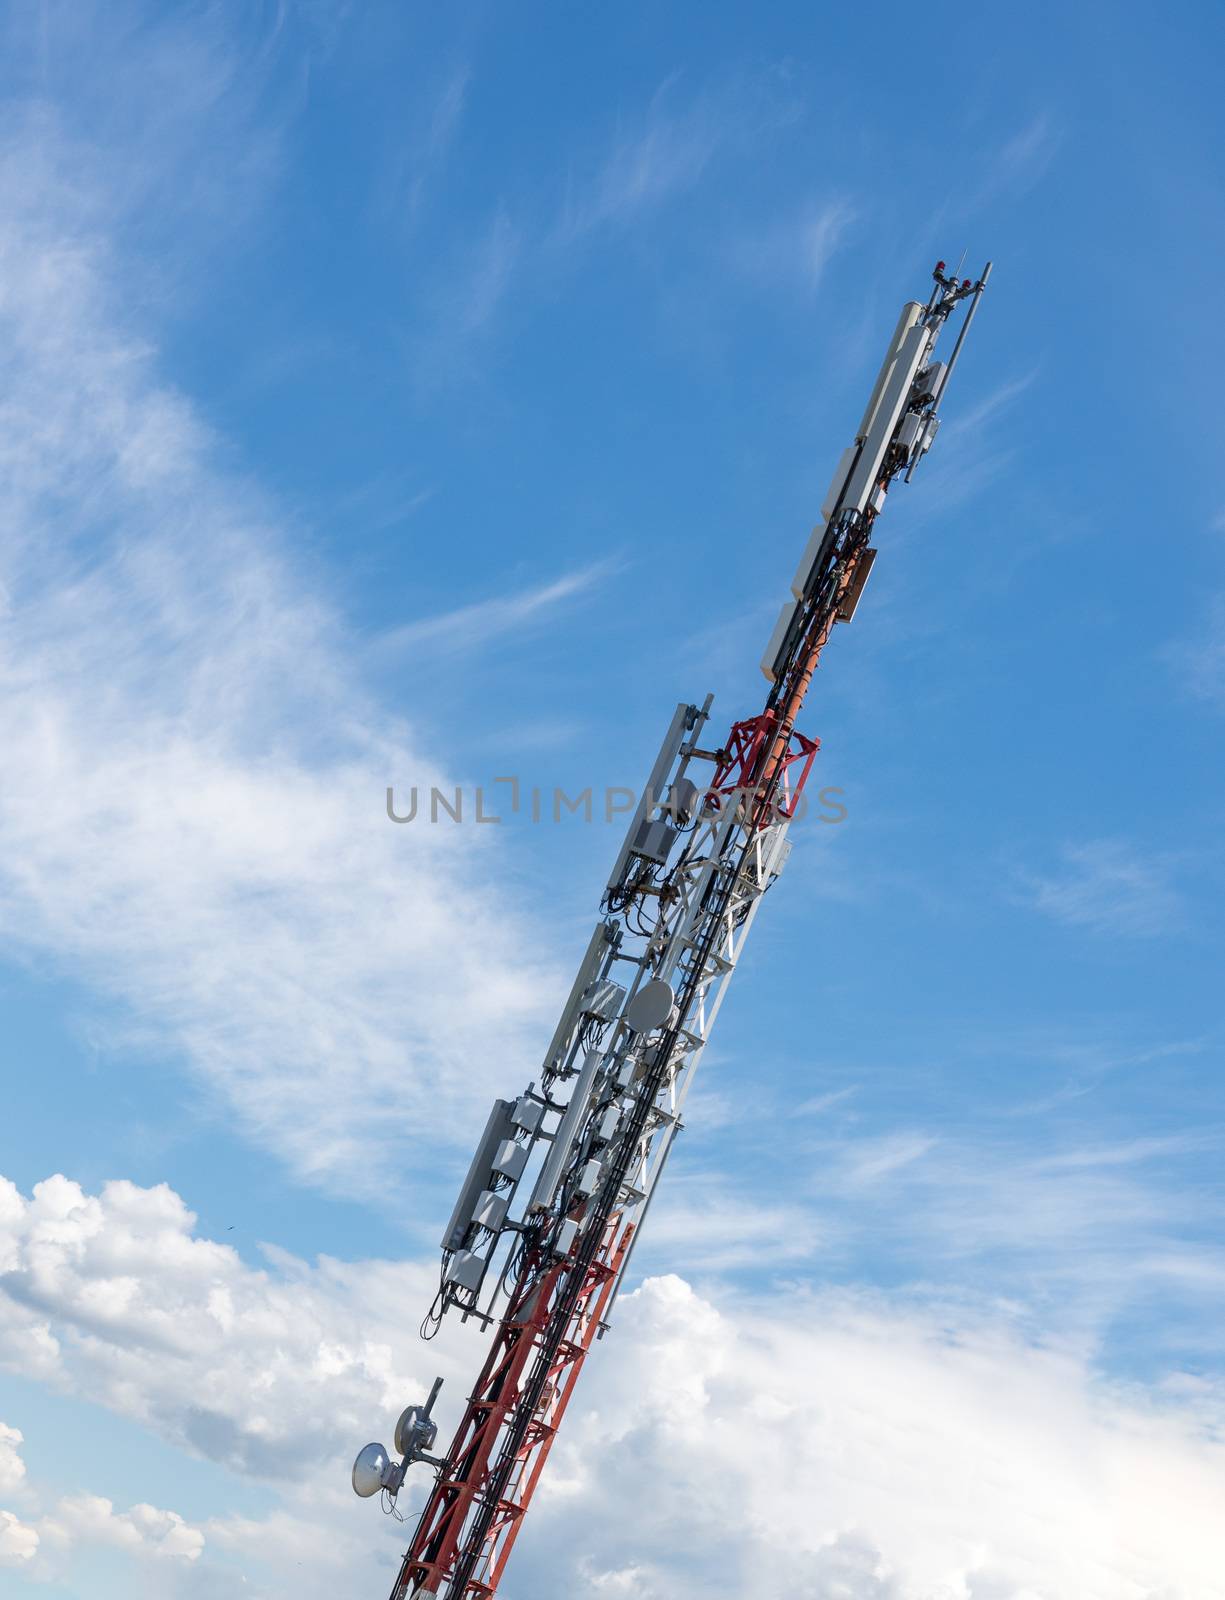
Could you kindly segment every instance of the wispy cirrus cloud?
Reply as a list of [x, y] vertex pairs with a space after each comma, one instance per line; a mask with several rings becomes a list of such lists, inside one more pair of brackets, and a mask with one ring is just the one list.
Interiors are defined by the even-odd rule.
[[865, 1188], [878, 1183], [925, 1157], [937, 1143], [934, 1137], [913, 1131], [885, 1135], [870, 1141], [858, 1141], [850, 1146], [842, 1166], [846, 1181], [856, 1188]]
[[1219, 1160], [1225, 1130], [1209, 1127], [1138, 1138], [1052, 1137], [1043, 1143], [1005, 1131], [993, 1137], [944, 1128], [938, 1138], [922, 1127], [820, 1140], [809, 1144], [807, 1190], [836, 1256], [871, 1248], [926, 1283], [968, 1281], [1047, 1306], [1046, 1327], [1094, 1344], [1109, 1338], [1118, 1318], [1139, 1307], [1163, 1304], [1163, 1339], [1181, 1349], [1220, 1304], [1225, 1285], [1225, 1257], [1218, 1242], [1225, 1213], [1208, 1174]]
[[221, 448], [188, 400], [162, 379], [150, 337], [123, 312], [123, 252], [79, 210], [73, 147], [46, 124], [33, 145], [21, 131], [0, 148], [0, 348], [4, 535], [0, 556], [6, 623], [0, 650], [0, 730], [7, 762], [0, 802], [0, 942], [11, 957], [37, 956], [115, 1002], [142, 1048], [186, 1067], [248, 1134], [276, 1150], [303, 1178], [373, 1194], [419, 1116], [443, 1130], [478, 1097], [507, 1064], [556, 990], [539, 963], [516, 952], [540, 946], [495, 883], [486, 830], [394, 830], [383, 815], [384, 785], [396, 770], [445, 784], [439, 765], [372, 697], [352, 669], [342, 623], [292, 556], [279, 508], [220, 464]]
[[395, 188], [403, 193], [403, 202], [409, 222], [417, 220], [431, 187], [438, 181], [462, 124], [471, 82], [471, 71], [466, 63], [454, 69], [447, 77], [428, 106], [424, 118], [417, 117], [419, 125], [406, 139], [401, 172]]
[[460, 244], [452, 252], [448, 271], [426, 295], [423, 331], [411, 341], [411, 364], [413, 380], [421, 394], [471, 380], [476, 372], [475, 357], [493, 330], [498, 316], [508, 300], [527, 247], [523, 229], [503, 203], [498, 205], [481, 234]]
[[402, 625], [383, 635], [374, 648], [380, 653], [461, 653], [483, 648], [506, 636], [515, 635], [542, 622], [570, 602], [594, 590], [615, 568], [611, 562], [599, 562], [566, 574], [547, 583], [469, 605]]
[[838, 1107], [854, 1097], [858, 1092], [858, 1085], [849, 1085], [840, 1089], [827, 1092], [802, 1101], [794, 1107], [793, 1114], [797, 1116], [822, 1116]]
[[1038, 912], [1068, 926], [1103, 935], [1150, 938], [1174, 930], [1183, 923], [1184, 899], [1173, 883], [1169, 864], [1154, 854], [1147, 853], [1122, 840], [1105, 839], [1064, 846], [1060, 867], [1045, 873], [1029, 870], [1018, 873], [1018, 899]]
[[1225, 706], [1225, 596], [1217, 596], [1210, 603], [1206, 613], [1185, 638], [1171, 643], [1165, 648], [1164, 657], [1181, 680], [1187, 692], [1202, 701], [1218, 706]]
[[820, 1217], [810, 1207], [788, 1202], [764, 1203], [725, 1172], [669, 1171], [669, 1184], [652, 1206], [650, 1230], [636, 1259], [637, 1271], [650, 1271], [671, 1262], [682, 1274], [733, 1273], [745, 1268], [776, 1270], [813, 1259], [825, 1234]]
[[811, 294], [819, 288], [830, 260], [841, 246], [858, 215], [854, 207], [844, 198], [836, 197], [823, 203], [807, 205], [794, 215], [740, 232], [728, 251], [733, 266], [745, 276], [764, 283], [794, 285], [799, 291]]
[[941, 448], [932, 461], [922, 464], [922, 500], [910, 510], [911, 527], [923, 526], [972, 500], [1004, 473], [1014, 455], [1014, 444], [1005, 442], [998, 427], [1015, 400], [1029, 389], [1038, 375], [1035, 370], [1009, 378], [963, 412], [954, 408], [947, 422], [941, 424]]
[[500, 208], [493, 217], [484, 236], [475, 246], [466, 272], [459, 274], [457, 282], [447, 293], [441, 307], [442, 313], [461, 337], [470, 337], [486, 327], [506, 295], [522, 245], [521, 234], [505, 208]]
[[982, 205], [1002, 195], [1024, 193], [1038, 183], [1050, 167], [1062, 138], [1062, 134], [1051, 112], [1044, 109], [1036, 113], [1008, 139], [986, 157], [987, 174], [974, 199], [974, 205]]
[[691, 89], [679, 71], [662, 80], [644, 107], [623, 115], [601, 148], [576, 157], [559, 215], [549, 237], [553, 245], [569, 245], [600, 229], [621, 227], [644, 220], [697, 188], [719, 158], [752, 147], [766, 132], [774, 132], [800, 118], [803, 109], [780, 77], [743, 75]]
[[1010, 181], [1034, 181], [1045, 170], [1058, 144], [1060, 135], [1049, 112], [1044, 111], [1037, 114], [1009, 140], [1004, 144], [997, 158], [997, 166], [1001, 176]]
[[641, 115], [628, 118], [616, 129], [605, 152], [597, 158], [592, 169], [570, 180], [555, 234], [556, 242], [570, 242], [602, 226], [620, 226], [632, 221], [697, 184], [736, 125], [721, 113], [720, 102], [704, 97], [682, 99], [675, 73], [659, 86]]
[[[573, 251], [602, 234], [625, 233], [646, 225], [694, 196], [718, 162], [750, 148], [768, 131], [775, 131], [800, 114], [795, 101], [778, 80], [743, 77], [690, 89], [679, 72], [664, 79], [645, 104], [625, 113], [610, 130], [573, 154], [558, 197], [556, 183], [546, 180], [533, 205], [519, 194], [512, 205], [504, 196], [491, 208], [484, 226], [453, 251], [445, 275], [427, 297], [429, 328], [414, 344], [414, 366], [424, 389], [474, 375], [473, 351], [484, 346], [515, 294], [527, 284], [532, 269], [554, 273]], [[836, 199], [740, 240], [730, 252], [740, 271], [792, 279], [808, 292], [815, 288], [854, 213], [847, 202]]]

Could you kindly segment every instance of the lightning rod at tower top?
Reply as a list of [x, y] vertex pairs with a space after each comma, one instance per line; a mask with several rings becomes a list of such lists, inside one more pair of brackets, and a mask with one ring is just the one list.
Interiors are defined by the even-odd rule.
[[[442, 1237], [440, 1285], [422, 1331], [429, 1336], [449, 1310], [476, 1320], [491, 1334], [488, 1352], [449, 1447], [436, 1454], [438, 1379], [425, 1404], [406, 1408], [395, 1426], [393, 1454], [377, 1443], [361, 1449], [351, 1475], [356, 1494], [395, 1500], [412, 1465], [422, 1463], [434, 1477], [389, 1596], [487, 1600], [495, 1594], [587, 1356], [604, 1331], [682, 1121], [682, 1108], [764, 895], [783, 870], [791, 848], [789, 828], [820, 745], [796, 726], [816, 668], [834, 625], [852, 621], [875, 559], [874, 528], [895, 482], [909, 481], [933, 444], [947, 387], [991, 271], [961, 281], [938, 261], [929, 298], [904, 304], [853, 440], [843, 451], [759, 666], [768, 684], [762, 711], [712, 738], [712, 696], [676, 708], [601, 897], [600, 912], [536, 1078], [515, 1099], [496, 1100]], [[952, 322], [957, 328], [947, 359], [936, 359], [935, 346]]]

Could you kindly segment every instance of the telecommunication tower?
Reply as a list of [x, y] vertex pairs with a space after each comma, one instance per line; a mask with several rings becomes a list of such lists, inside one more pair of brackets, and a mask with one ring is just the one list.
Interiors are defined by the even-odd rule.
[[[768, 686], [763, 709], [716, 740], [708, 736], [712, 699], [677, 706], [601, 898], [600, 913], [537, 1079], [513, 1100], [496, 1100], [443, 1236], [441, 1283], [425, 1332], [452, 1309], [492, 1330], [489, 1350], [450, 1446], [437, 1456], [433, 1409], [441, 1379], [423, 1406], [410, 1406], [396, 1423], [395, 1458], [380, 1444], [366, 1445], [353, 1467], [356, 1493], [396, 1497], [412, 1464], [425, 1463], [435, 1475], [389, 1599], [489, 1600], [494, 1595], [588, 1353], [605, 1328], [678, 1132], [685, 1101], [763, 896], [784, 868], [790, 851], [789, 827], [819, 746], [795, 725], [834, 624], [851, 622], [876, 556], [872, 533], [896, 479], [908, 481], [936, 438], [941, 403], [991, 270], [961, 281], [938, 262], [929, 299], [904, 305], [853, 441], [843, 452], [760, 664]], [[947, 362], [935, 359], [933, 347], [952, 319], [960, 324]]]

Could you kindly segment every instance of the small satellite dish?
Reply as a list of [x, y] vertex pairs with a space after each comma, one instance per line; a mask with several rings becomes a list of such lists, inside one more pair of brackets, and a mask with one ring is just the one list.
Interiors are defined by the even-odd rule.
[[407, 1408], [401, 1415], [396, 1425], [394, 1440], [396, 1450], [403, 1456], [418, 1458], [422, 1452], [432, 1447], [437, 1435], [437, 1426], [429, 1416], [428, 1409], [414, 1405]]
[[674, 993], [670, 985], [662, 979], [653, 979], [642, 986], [631, 999], [625, 1010], [625, 1019], [634, 1032], [645, 1033], [666, 1024], [671, 1016], [675, 1001]]
[[372, 1496], [385, 1486], [389, 1469], [391, 1465], [385, 1447], [377, 1443], [369, 1443], [359, 1452], [352, 1470], [352, 1485], [358, 1497], [367, 1498]]

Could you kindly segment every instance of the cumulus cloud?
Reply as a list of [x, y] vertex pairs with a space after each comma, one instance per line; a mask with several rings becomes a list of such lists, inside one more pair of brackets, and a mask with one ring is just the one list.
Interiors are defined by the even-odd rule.
[[39, 1549], [39, 1536], [36, 1529], [20, 1520], [14, 1513], [5, 1509], [0, 1509], [0, 1565], [23, 1566], [33, 1561]]
[[[1139, 1600], [1218, 1600], [1222, 1589], [1212, 1531], [1225, 1480], [1221, 1401], [1190, 1373], [1149, 1391], [1103, 1381], [1088, 1350], [1030, 1339], [1017, 1307], [791, 1287], [786, 1297], [712, 1296], [670, 1277], [651, 1279], [619, 1302], [612, 1334], [597, 1347], [506, 1582], [507, 1595], [677, 1597], [723, 1592], [851, 1600]], [[297, 1451], [272, 1513], [252, 1517], [240, 1504], [195, 1529], [143, 1506], [123, 1513], [86, 1494], [7, 1528], [10, 1550], [69, 1522], [118, 1547], [175, 1556], [183, 1593], [222, 1593], [238, 1571], [251, 1595], [278, 1596], [289, 1561], [305, 1600], [387, 1583], [404, 1536], [348, 1491], [347, 1468], [357, 1445], [380, 1435], [436, 1369], [448, 1376], [444, 1424], [453, 1421], [481, 1341], [446, 1335], [426, 1352], [411, 1332], [433, 1285], [433, 1268], [295, 1261], [276, 1252], [262, 1271], [245, 1266], [229, 1248], [195, 1236], [192, 1215], [173, 1191], [115, 1182], [93, 1197], [60, 1177], [25, 1198], [6, 1187], [4, 1313], [11, 1324], [38, 1320], [58, 1352], [55, 1380], [245, 1474], [273, 1472]], [[415, 1484], [403, 1509], [418, 1505], [425, 1481]]]
[[[435, 1373], [447, 1378], [441, 1415], [450, 1422], [480, 1357], [480, 1336], [450, 1325], [429, 1347], [417, 1339], [417, 1326], [437, 1287], [437, 1264], [304, 1262], [270, 1246], [265, 1268], [251, 1268], [230, 1246], [197, 1236], [193, 1214], [173, 1190], [116, 1180], [92, 1195], [62, 1176], [52, 1176], [27, 1195], [0, 1178], [0, 1363], [143, 1425], [174, 1446], [219, 1464], [233, 1476], [235, 1510], [196, 1529], [146, 1505], [122, 1513], [93, 1493], [70, 1495], [41, 1517], [19, 1516], [0, 1528], [8, 1556], [103, 1543], [121, 1550], [179, 1556], [194, 1564], [201, 1550], [216, 1551], [189, 1580], [189, 1593], [230, 1594], [233, 1561], [251, 1573], [252, 1595], [284, 1596], [279, 1562], [312, 1564], [320, 1585], [301, 1592], [334, 1595], [361, 1575], [377, 1591], [397, 1538], [394, 1522], [364, 1518], [347, 1482], [353, 1455], [369, 1438], [387, 1438], [402, 1406], [423, 1397]], [[266, 1517], [249, 1516], [245, 1483], [252, 1478], [284, 1485], [285, 1505]], [[22, 1478], [16, 1430], [0, 1431], [0, 1472]], [[159, 1600], [174, 1591], [162, 1577]]]
[[[140, 1557], [167, 1557], [197, 1562], [205, 1546], [204, 1534], [176, 1513], [141, 1503], [126, 1511], [118, 1511], [111, 1500], [88, 1492], [60, 1496], [50, 1508], [26, 1521], [9, 1509], [0, 1510], [0, 1564], [25, 1568], [42, 1580], [60, 1574], [65, 1559], [79, 1546], [91, 1549], [106, 1545]], [[20, 1431], [0, 1422], [0, 1492], [9, 1493], [25, 1484], [25, 1465], [18, 1452], [24, 1439]], [[23, 1498], [37, 1504], [37, 1495], [28, 1490]]]
[[146, 1504], [137, 1504], [126, 1512], [118, 1512], [108, 1498], [90, 1494], [78, 1494], [62, 1498], [40, 1526], [40, 1542], [56, 1542], [62, 1547], [78, 1544], [89, 1546], [111, 1546], [131, 1554], [198, 1560], [205, 1544], [204, 1534], [173, 1511], [162, 1510]]
[[1185, 1412], [1099, 1381], [1080, 1356], [1026, 1342], [1004, 1312], [908, 1305], [852, 1294], [796, 1292], [790, 1300], [712, 1302], [674, 1277], [651, 1280], [622, 1307], [617, 1332], [551, 1461], [551, 1476], [516, 1578], [523, 1592], [685, 1597], [721, 1593], [880, 1600], [1007, 1600], [1076, 1595], [1078, 1600], [1207, 1600], [1225, 1593], [1215, 1550], [1214, 1509], [1225, 1487], [1225, 1442]]
[[307, 1466], [362, 1438], [374, 1418], [396, 1414], [415, 1390], [403, 1362], [421, 1362], [416, 1389], [426, 1380], [414, 1333], [438, 1283], [435, 1268], [370, 1263], [355, 1267], [325, 1258], [311, 1267], [279, 1251], [270, 1251], [267, 1270], [251, 1269], [231, 1247], [195, 1235], [195, 1217], [173, 1190], [114, 1181], [92, 1196], [61, 1175], [37, 1184], [28, 1200], [8, 1180], [0, 1180], [0, 1326], [5, 1364], [27, 1370], [34, 1351], [46, 1379], [147, 1425], [166, 1439], [242, 1472], [272, 1476], [290, 1457]]
[[21, 1457], [20, 1448], [23, 1442], [23, 1435], [21, 1431], [0, 1421], [0, 1493], [10, 1494], [21, 1485], [25, 1476], [25, 1465]]

